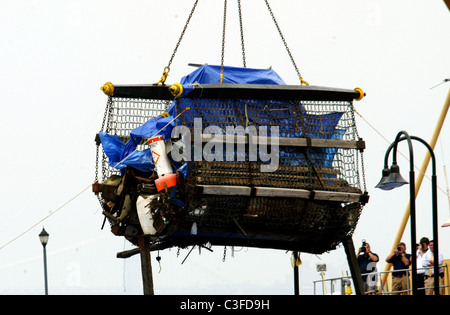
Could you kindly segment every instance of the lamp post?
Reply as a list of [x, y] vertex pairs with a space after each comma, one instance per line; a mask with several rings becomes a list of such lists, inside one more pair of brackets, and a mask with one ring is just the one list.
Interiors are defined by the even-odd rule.
[[[429, 152], [432, 159], [432, 195], [433, 235], [435, 247], [433, 252], [434, 256], [433, 260], [434, 262], [433, 268], [434, 272], [434, 285], [435, 295], [439, 295], [439, 274], [438, 251], [438, 232], [437, 191], [436, 163], [435, 156], [433, 150], [429, 144], [422, 139], [414, 136], [410, 136], [406, 131], [400, 131], [397, 135], [394, 142], [388, 148], [385, 155], [384, 168], [382, 172], [383, 177], [375, 187], [384, 190], [390, 190], [407, 184], [407, 181], [402, 178], [399, 172], [399, 168], [397, 164], [397, 146], [400, 141], [407, 140], [410, 154], [410, 219], [411, 231], [412, 261], [411, 263], [412, 271], [412, 289], [413, 295], [417, 294], [417, 253], [414, 247], [416, 243], [416, 218], [415, 195], [415, 184], [414, 161], [412, 142], [411, 140], [416, 140], [425, 145]], [[388, 169], [388, 158], [391, 150], [393, 150], [393, 159], [392, 166]]]
[[44, 227], [39, 235], [39, 237], [40, 241], [43, 247], [44, 267], [44, 271], [45, 289], [45, 295], [48, 295], [47, 272], [47, 267], [46, 250], [46, 246], [48, 242], [49, 236], [49, 234], [45, 231]]

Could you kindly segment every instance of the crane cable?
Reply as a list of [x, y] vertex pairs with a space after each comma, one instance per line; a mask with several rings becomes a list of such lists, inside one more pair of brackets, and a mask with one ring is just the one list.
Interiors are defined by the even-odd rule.
[[449, 211], [450, 209], [450, 191], [449, 187], [447, 174], [445, 162], [445, 158], [443, 149], [442, 142], [441, 138], [440, 137], [441, 147], [441, 151], [443, 163], [443, 169], [446, 186], [446, 193], [449, 205]]
[[79, 192], [64, 203], [55, 210], [49, 213], [49, 214], [27, 229], [1, 246], [0, 245], [0, 250], [2, 249], [22, 236], [50, 217], [59, 211], [71, 202], [77, 198], [81, 195], [91, 187], [91, 185], [88, 185]]
[[55, 168], [54, 168], [53, 172], [45, 182], [39, 188], [36, 192], [30, 199], [28, 202], [21, 210], [17, 211], [13, 217], [7, 221], [2, 223], [0, 226], [0, 233], [23, 213], [28, 210], [30, 206], [35, 200], [47, 187], [50, 183], [58, 174], [67, 161], [73, 156], [73, 152], [76, 151], [81, 141], [86, 135], [92, 126], [100, 112], [100, 108], [95, 115], [93, 115], [90, 121], [86, 127], [83, 133], [81, 133], [77, 141], [71, 146], [69, 151], [66, 154], [59, 165]]
[[[361, 119], [383, 139], [387, 144], [391, 143], [384, 135], [363, 116], [354, 108], [353, 110]], [[414, 168], [422, 174], [426, 178], [431, 181], [431, 179], [427, 174], [422, 172], [418, 166], [414, 165]], [[399, 150], [398, 153], [400, 155], [407, 160], [409, 160], [409, 157]], [[448, 194], [443, 188], [438, 185], [437, 188], [447, 196], [448, 196]], [[449, 208], [450, 206], [450, 198], [449, 200]]]

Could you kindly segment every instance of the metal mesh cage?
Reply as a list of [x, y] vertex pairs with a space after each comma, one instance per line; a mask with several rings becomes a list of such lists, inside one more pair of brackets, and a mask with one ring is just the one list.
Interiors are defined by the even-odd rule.
[[[156, 87], [116, 89], [115, 95], [109, 98], [102, 131], [118, 135], [123, 142], [128, 141], [131, 130], [165, 111], [171, 104], [175, 106], [175, 114], [180, 114], [174, 125], [186, 127], [190, 134], [189, 142], [184, 144], [190, 154], [185, 156], [189, 175], [182, 182], [178, 193], [186, 204], [180, 208], [170, 205], [170, 213], [177, 223], [172, 228], [149, 238], [155, 249], [208, 243], [224, 245], [237, 245], [286, 249], [315, 253], [322, 253], [335, 248], [343, 238], [353, 233], [364, 205], [367, 200], [362, 153], [365, 143], [359, 138], [353, 112], [352, 97], [342, 97], [346, 92], [318, 88], [290, 87], [277, 87], [275, 92], [265, 87], [248, 85], [241, 89], [236, 85], [208, 89], [205, 85], [194, 91], [191, 96], [174, 99], [160, 88], [154, 93]], [[103, 153], [102, 166], [102, 180], [119, 173], [109, 165], [107, 158]], [[163, 214], [164, 202], [158, 201], [159, 212]], [[190, 231], [194, 224], [199, 231], [194, 234]], [[256, 141], [256, 151], [252, 151], [252, 141]], [[233, 139], [233, 144], [227, 148], [227, 140]], [[137, 149], [142, 150], [148, 147], [144, 144]], [[268, 144], [262, 150], [260, 144]], [[126, 220], [120, 223], [126, 227]], [[100, 197], [102, 203], [108, 202]], [[274, 156], [277, 160], [273, 166]]]

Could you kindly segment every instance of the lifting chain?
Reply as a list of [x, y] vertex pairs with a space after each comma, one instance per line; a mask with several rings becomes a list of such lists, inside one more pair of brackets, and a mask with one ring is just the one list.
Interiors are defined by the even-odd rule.
[[290, 51], [287, 44], [285, 39], [278, 24], [272, 11], [269, 5], [268, 0], [264, 0], [271, 16], [274, 23], [282, 40], [284, 45], [293, 64], [301, 83], [301, 85], [309, 85], [309, 83], [303, 80], [303, 79], [298, 69]]
[[[221, 64], [220, 83], [223, 83], [224, 57], [225, 51], [226, 24], [227, 12], [227, 0], [224, 0], [224, 9], [223, 28], [222, 39]], [[245, 69], [246, 65], [245, 50], [244, 38], [243, 27], [242, 16], [241, 1], [237, 0], [238, 8], [239, 20], [240, 30], [241, 42], [241, 46], [243, 62], [243, 66]]]
[[[161, 78], [156, 84], [160, 84], [160, 83], [164, 85], [170, 71], [170, 67], [184, 35], [197, 6], [199, 0], [196, 0], [193, 6], [186, 22], [177, 43], [167, 66], [164, 68], [163, 73]], [[268, 0], [264, 0], [274, 23], [285, 47], [302, 85], [309, 85], [309, 83], [304, 80], [300, 73], [281, 30], [270, 6]], [[223, 83], [224, 58], [225, 52], [226, 18], [227, 20], [227, 0], [224, 0], [224, 13], [223, 24], [222, 41], [221, 60], [221, 64], [220, 83]], [[246, 67], [245, 47], [244, 40], [242, 14], [241, 1], [237, 0], [239, 17], [240, 32], [241, 38], [241, 46], [243, 62], [243, 67]]]
[[221, 85], [223, 82], [223, 78], [224, 62], [225, 44], [226, 25], [227, 7], [227, 0], [224, 0], [224, 11], [223, 26], [222, 41], [221, 60], [221, 64], [220, 81]]
[[180, 44], [182, 39], [183, 38], [188, 25], [190, 21], [197, 6], [199, 0], [196, 0], [191, 11], [182, 31], [171, 57], [168, 64], [164, 69], [161, 79], [155, 84], [160, 84], [160, 83], [164, 85], [170, 71], [170, 67], [173, 60]]
[[239, 19], [240, 27], [241, 41], [242, 53], [243, 63], [243, 67], [246, 68], [245, 48], [244, 40], [243, 25], [242, 17], [241, 2], [240, 0], [239, 0], [237, 0], [238, 6]]
[[[111, 117], [113, 104], [112, 96], [108, 96], [108, 100], [101, 127], [101, 131], [108, 133], [109, 129], [109, 127], [107, 121], [109, 121]], [[98, 179], [99, 157], [99, 151], [100, 141], [98, 133], [95, 140], [96, 142], [96, 153], [95, 174], [95, 181], [99, 180]], [[102, 157], [102, 163], [104, 163], [106, 158], [105, 154], [103, 152]], [[105, 175], [103, 167], [102, 168], [102, 180], [104, 179]], [[106, 125], [106, 130], [105, 127], [105, 123]]]
[[223, 257], [222, 261], [225, 262], [226, 260], [227, 247], [225, 245], [224, 248]]
[[[358, 177], [358, 186], [360, 186], [361, 187], [360, 179], [362, 178], [363, 181], [362, 186], [363, 184], [362, 188], [363, 192], [367, 192], [367, 189], [365, 175], [365, 170], [364, 161], [363, 150], [360, 150], [359, 154], [360, 155], [356, 154], [356, 165], [361, 165], [361, 176]], [[352, 108], [350, 112], [352, 121], [354, 122], [356, 121], [355, 114], [356, 110], [353, 108], [353, 104], [352, 103]], [[357, 128], [354, 126], [356, 137], [358, 140], [362, 140], [359, 135]], [[360, 164], [359, 161], [359, 156], [361, 159]]]

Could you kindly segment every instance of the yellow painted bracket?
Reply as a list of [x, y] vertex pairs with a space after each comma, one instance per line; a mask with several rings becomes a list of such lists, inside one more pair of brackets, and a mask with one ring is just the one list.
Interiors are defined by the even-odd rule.
[[366, 96], [365, 92], [360, 88], [358, 87], [354, 89], [355, 91], [359, 93], [359, 97], [355, 98], [356, 101], [360, 101], [362, 98]]
[[105, 94], [109, 96], [113, 96], [114, 92], [114, 85], [110, 82], [108, 82], [104, 84], [101, 88], [101, 89]]
[[304, 80], [302, 76], [299, 76], [299, 78], [302, 86], [303, 85], [309, 86], [309, 83], [308, 82]]
[[170, 92], [176, 97], [180, 97], [182, 95], [183, 91], [183, 86], [179, 83], [174, 83], [169, 89]]
[[168, 65], [166, 68], [165, 66], [161, 79], [155, 84], [157, 85], [161, 83], [163, 85], [164, 85], [166, 80], [168, 76], [170, 71], [170, 67]]

